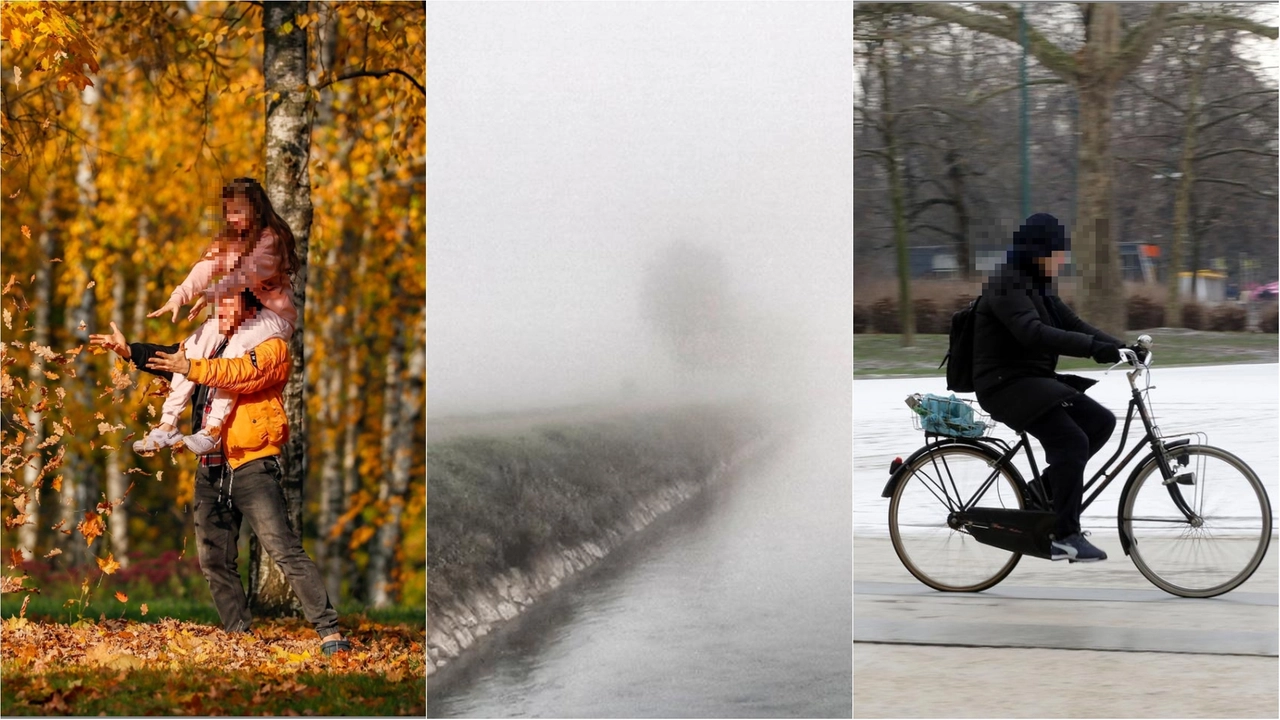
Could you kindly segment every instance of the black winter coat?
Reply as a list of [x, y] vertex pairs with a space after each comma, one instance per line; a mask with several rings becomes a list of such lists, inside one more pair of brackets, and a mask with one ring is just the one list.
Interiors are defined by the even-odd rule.
[[1054, 293], [1051, 283], [1026, 267], [1006, 263], [987, 283], [977, 308], [974, 330], [974, 386], [980, 406], [996, 420], [1020, 432], [1050, 408], [1082, 392], [1096, 382], [1077, 376], [1055, 373], [1059, 355], [1090, 357], [1094, 338], [1122, 346], [1121, 341], [1085, 323]]

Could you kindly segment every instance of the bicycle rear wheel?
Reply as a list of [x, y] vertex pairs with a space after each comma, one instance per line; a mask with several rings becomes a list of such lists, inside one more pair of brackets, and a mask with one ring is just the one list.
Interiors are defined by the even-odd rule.
[[1248, 465], [1228, 452], [1211, 446], [1189, 445], [1168, 451], [1174, 474], [1192, 472], [1194, 485], [1164, 484], [1157, 462], [1144, 464], [1121, 498], [1120, 516], [1122, 529], [1131, 538], [1130, 555], [1140, 572], [1162, 590], [1184, 597], [1208, 598], [1227, 592], [1246, 582], [1262, 562], [1272, 536], [1271, 506], [1263, 484]]
[[948, 445], [923, 454], [905, 469], [891, 497], [889, 512], [889, 528], [894, 549], [909, 572], [929, 587], [945, 592], [976, 592], [991, 588], [1010, 574], [1021, 558], [1020, 554], [980, 543], [967, 532], [948, 523], [951, 513], [970, 501], [989, 479], [995, 478], [976, 504], [983, 507], [1023, 509], [1023, 497], [1019, 482], [1007, 468], [994, 469], [995, 460], [976, 446]]

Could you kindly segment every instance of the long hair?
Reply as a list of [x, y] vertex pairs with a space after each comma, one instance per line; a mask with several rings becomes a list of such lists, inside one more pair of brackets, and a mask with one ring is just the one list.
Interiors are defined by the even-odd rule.
[[247, 200], [250, 207], [250, 226], [244, 231], [238, 231], [225, 222], [210, 249], [216, 252], [224, 251], [231, 242], [245, 242], [247, 253], [252, 251], [264, 232], [269, 229], [276, 237], [280, 253], [279, 280], [284, 281], [298, 269], [300, 262], [297, 255], [295, 238], [286, 221], [275, 212], [263, 187], [254, 178], [240, 177], [232, 180], [222, 188], [221, 197], [224, 203], [223, 213], [225, 217], [225, 202], [237, 198]]

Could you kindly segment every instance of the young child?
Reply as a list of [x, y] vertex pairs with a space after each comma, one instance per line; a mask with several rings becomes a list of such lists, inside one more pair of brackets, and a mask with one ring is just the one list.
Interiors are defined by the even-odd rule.
[[[293, 331], [292, 326], [275, 312], [266, 308], [250, 290], [243, 290], [240, 294], [221, 297], [215, 304], [215, 314], [179, 345], [179, 351], [196, 358], [233, 358], [240, 357], [267, 340], [274, 337], [287, 341]], [[169, 393], [163, 406], [160, 425], [153, 429], [142, 439], [132, 445], [136, 453], [148, 454], [181, 441], [185, 447], [197, 455], [205, 455], [220, 448], [221, 428], [236, 400], [236, 395], [221, 389], [214, 389], [205, 409], [205, 415], [197, 432], [184, 436], [176, 429], [178, 418], [194, 392], [195, 384], [182, 374], [173, 372]]]
[[[270, 337], [277, 336], [289, 341], [298, 315], [292, 299], [291, 274], [299, 265], [293, 235], [287, 224], [273, 209], [264, 189], [253, 178], [235, 178], [221, 192], [224, 226], [202, 258], [161, 308], [147, 315], [152, 318], [171, 312], [171, 321], [176, 321], [180, 308], [195, 299], [187, 318], [192, 320], [208, 302], [216, 299], [237, 297], [247, 291], [254, 302], [263, 308], [255, 320], [239, 330], [234, 343], [227, 346], [223, 356], [230, 357], [231, 350], [250, 348]], [[221, 422], [231, 408], [235, 398], [219, 390], [215, 393], [211, 404], [209, 424], [196, 434], [184, 437], [176, 430], [176, 420], [195, 389], [183, 376], [175, 375], [159, 426], [133, 445], [136, 452], [149, 453], [181, 441], [197, 455], [217, 449]], [[200, 348], [213, 352], [217, 345], [204, 346], [219, 334], [202, 326], [191, 339], [201, 336]], [[195, 342], [188, 349], [198, 352]], [[217, 324], [211, 317], [206, 325]]]

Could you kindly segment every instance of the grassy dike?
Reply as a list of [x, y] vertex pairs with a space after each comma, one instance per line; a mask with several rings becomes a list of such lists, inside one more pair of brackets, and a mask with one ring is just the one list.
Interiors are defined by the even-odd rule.
[[[1129, 331], [1124, 337], [1129, 341], [1144, 333], [1153, 337], [1156, 368], [1167, 367], [1240, 363], [1275, 363], [1280, 361], [1280, 342], [1276, 334], [1199, 331], [1169, 328]], [[854, 334], [854, 378], [942, 376], [946, 370], [937, 367], [947, 352], [948, 336], [940, 334], [917, 335], [913, 347], [902, 348], [900, 335], [874, 334]], [[1062, 356], [1058, 366], [1060, 373], [1102, 368], [1090, 359], [1073, 358]]]
[[739, 449], [761, 434], [761, 422], [741, 410], [701, 407], [647, 412], [623, 417], [592, 418], [579, 424], [568, 421], [503, 434], [452, 436], [438, 442], [428, 439], [428, 607], [449, 602], [510, 568], [527, 569], [540, 552], [595, 540], [620, 523], [637, 503], [679, 483], [700, 482]]

